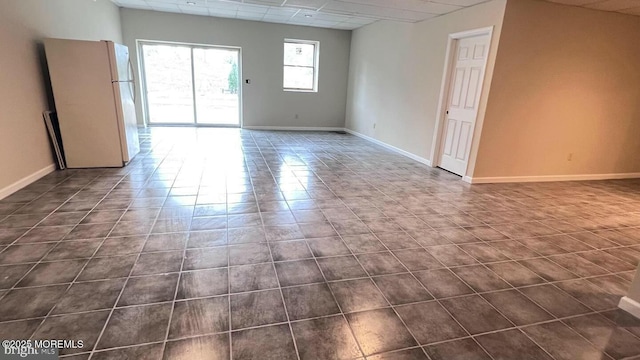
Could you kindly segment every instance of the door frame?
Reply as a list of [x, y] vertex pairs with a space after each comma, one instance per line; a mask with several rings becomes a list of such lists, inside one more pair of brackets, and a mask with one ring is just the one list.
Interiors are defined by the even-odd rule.
[[[136, 39], [136, 54], [138, 62], [139, 85], [142, 102], [141, 106], [144, 124], [146, 126], [163, 126], [186, 127], [209, 127], [232, 128], [243, 128], [243, 93], [242, 70], [243, 66], [242, 47], [236, 46], [216, 45], [195, 43], [168, 41], [154, 40]], [[183, 46], [190, 47], [191, 55], [191, 65], [192, 87], [194, 86], [193, 49], [198, 48], [230, 49], [238, 51], [238, 94], [239, 110], [238, 117], [239, 121], [238, 125], [218, 124], [203, 124], [197, 122], [195, 93], [193, 102], [194, 110], [194, 122], [189, 124], [181, 123], [172, 123], [154, 124], [149, 121], [149, 107], [147, 98], [144, 57], [142, 48], [144, 44], [168, 45]]]
[[[480, 95], [479, 99], [482, 99], [484, 86], [486, 79], [486, 70], [491, 54], [491, 44], [493, 40], [493, 34], [494, 26], [475, 29], [449, 34], [445, 58], [444, 69], [437, 111], [436, 121], [431, 150], [432, 167], [437, 167], [441, 164], [441, 159], [444, 143], [443, 139], [444, 133], [444, 126], [447, 114], [447, 105], [450, 99], [451, 84], [453, 67], [456, 59], [455, 54], [457, 50], [457, 42], [462, 39], [484, 35], [489, 35], [489, 45], [483, 68], [482, 86], [480, 90]], [[478, 111], [472, 132], [472, 139], [469, 151], [471, 155], [473, 148], [473, 142], [479, 134], [476, 134], [478, 117], [480, 108], [478, 108]], [[468, 177], [468, 169], [471, 161], [471, 157], [470, 158], [462, 178], [465, 182]], [[478, 105], [480, 107], [481, 100]]]

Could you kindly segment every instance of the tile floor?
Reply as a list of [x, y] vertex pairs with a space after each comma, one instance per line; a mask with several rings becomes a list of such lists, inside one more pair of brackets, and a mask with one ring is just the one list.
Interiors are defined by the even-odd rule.
[[427, 167], [352, 136], [333, 133], [295, 133], [205, 129], [155, 128], [141, 133], [142, 153], [126, 168], [56, 172], [0, 202], [0, 333], [1, 339], [83, 339], [85, 348], [62, 351], [70, 359], [496, 359], [619, 359], [640, 356], [640, 322], [616, 309], [617, 301], [627, 290], [640, 256], [640, 181], [482, 185], [470, 186], [447, 172]]

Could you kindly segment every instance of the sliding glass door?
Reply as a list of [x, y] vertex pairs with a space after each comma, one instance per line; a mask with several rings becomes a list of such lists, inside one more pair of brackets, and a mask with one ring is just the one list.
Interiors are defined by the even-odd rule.
[[194, 120], [191, 61], [191, 51], [189, 47], [156, 44], [150, 45], [144, 44], [142, 48], [144, 59], [144, 71], [143, 71], [148, 122], [155, 124], [193, 124]]
[[239, 125], [239, 85], [238, 62], [238, 50], [217, 48], [193, 48], [192, 59], [193, 59], [194, 87], [196, 110], [196, 121], [201, 124]]
[[214, 47], [148, 42], [142, 42], [140, 47], [142, 60], [143, 88], [145, 99], [147, 122], [151, 124], [180, 124], [203, 125], [240, 126], [240, 102], [239, 49], [235, 48]]

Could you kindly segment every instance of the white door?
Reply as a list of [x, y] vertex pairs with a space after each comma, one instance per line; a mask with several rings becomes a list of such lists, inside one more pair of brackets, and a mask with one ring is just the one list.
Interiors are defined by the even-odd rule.
[[483, 84], [484, 74], [490, 41], [490, 34], [458, 39], [456, 43], [455, 55], [449, 76], [449, 89], [443, 133], [443, 137], [439, 167], [465, 177], [468, 163], [481, 92]]

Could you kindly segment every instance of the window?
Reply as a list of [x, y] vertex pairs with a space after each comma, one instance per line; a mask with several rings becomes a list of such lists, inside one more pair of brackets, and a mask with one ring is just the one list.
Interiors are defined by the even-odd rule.
[[283, 83], [283, 87], [285, 91], [302, 91], [317, 92], [317, 82], [319, 42], [315, 41], [309, 41], [285, 39], [284, 46], [284, 60]]

